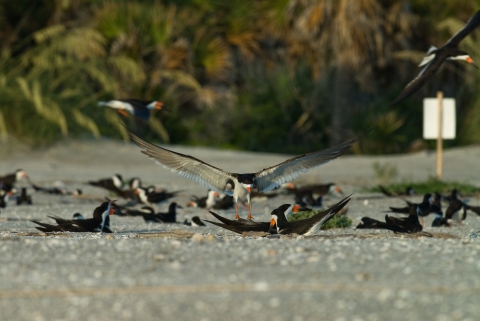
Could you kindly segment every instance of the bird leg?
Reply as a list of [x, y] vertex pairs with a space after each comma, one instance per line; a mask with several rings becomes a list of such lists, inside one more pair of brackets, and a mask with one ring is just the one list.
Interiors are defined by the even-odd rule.
[[240, 218], [238, 212], [238, 201], [236, 204], [236, 214], [235, 219], [239, 220]]
[[251, 206], [249, 203], [247, 206], [248, 210], [248, 214], [247, 219], [252, 220], [253, 218], [250, 211]]

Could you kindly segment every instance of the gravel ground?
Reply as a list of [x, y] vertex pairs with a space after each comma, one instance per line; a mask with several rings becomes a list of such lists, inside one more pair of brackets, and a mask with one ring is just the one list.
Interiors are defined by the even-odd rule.
[[[0, 320], [227, 320], [405, 320], [478, 320], [480, 313], [480, 239], [467, 237], [474, 231], [480, 231], [480, 217], [470, 213], [463, 226], [437, 229], [425, 228], [435, 237], [395, 235], [389, 231], [344, 229], [322, 231], [320, 235], [310, 238], [297, 237], [269, 238], [242, 237], [214, 226], [190, 227], [179, 224], [145, 224], [141, 218], [112, 216], [111, 223], [114, 234], [68, 233], [51, 236], [38, 233], [30, 219], [48, 221], [47, 215], [56, 215], [67, 218], [77, 211], [89, 216], [106, 192], [83, 184], [86, 180], [106, 177], [118, 172], [126, 179], [137, 175], [146, 182], [184, 192], [174, 200], [184, 206], [191, 194], [203, 195], [207, 190], [156, 165], [141, 154], [136, 146], [107, 141], [85, 142], [71, 141], [47, 149], [31, 151], [20, 147], [8, 146], [0, 157], [0, 174], [23, 168], [36, 184], [51, 185], [57, 180], [63, 180], [70, 189], [81, 187], [90, 198], [33, 194], [33, 206], [17, 206], [11, 203], [0, 215]], [[435, 157], [427, 152], [409, 155], [376, 157], [346, 156], [300, 177], [302, 182], [331, 181], [339, 182], [346, 193], [355, 192], [347, 214], [357, 224], [363, 215], [382, 219], [388, 206], [401, 206], [404, 201], [362, 193], [362, 186], [377, 184], [372, 163], [390, 164], [399, 170], [399, 179], [423, 180], [434, 173]], [[254, 171], [284, 160], [285, 155], [224, 151], [202, 148], [173, 147], [178, 151], [190, 154], [227, 170]], [[471, 174], [479, 172], [480, 147], [449, 150], [445, 153], [445, 179], [466, 182], [480, 186], [480, 179]], [[283, 195], [269, 201], [254, 203], [253, 214], [256, 220], [268, 220], [270, 211], [282, 204], [292, 202], [291, 196]], [[197, 215], [207, 219], [209, 215], [205, 210], [186, 208], [179, 212], [178, 221]], [[233, 219], [234, 210], [217, 212]], [[341, 199], [330, 195], [325, 202], [331, 204]], [[169, 204], [162, 204], [157, 210], [166, 210]], [[480, 204], [480, 199], [471, 199], [470, 204]], [[419, 202], [421, 196], [410, 198]]]

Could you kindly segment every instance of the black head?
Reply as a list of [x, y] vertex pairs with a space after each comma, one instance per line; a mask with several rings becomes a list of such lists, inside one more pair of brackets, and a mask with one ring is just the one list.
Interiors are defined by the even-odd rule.
[[423, 199], [423, 203], [432, 203], [432, 194], [427, 193], [427, 194], [424, 195]]
[[237, 174], [237, 176], [236, 177], [239, 182], [245, 184], [255, 184], [255, 175], [254, 173], [250, 173], [248, 174]]

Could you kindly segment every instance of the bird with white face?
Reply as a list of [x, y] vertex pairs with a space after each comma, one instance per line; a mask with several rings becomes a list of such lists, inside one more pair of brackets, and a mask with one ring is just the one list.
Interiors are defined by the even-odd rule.
[[183, 177], [193, 180], [206, 187], [218, 192], [233, 196], [236, 206], [236, 218], [239, 219], [238, 208], [238, 202], [247, 202], [248, 214], [248, 219], [252, 219], [250, 194], [254, 188], [259, 192], [267, 192], [279, 186], [296, 178], [302, 173], [326, 163], [344, 154], [357, 140], [353, 139], [344, 143], [327, 149], [293, 157], [279, 164], [275, 165], [254, 173], [231, 173], [211, 165], [192, 156], [179, 153], [154, 145], [143, 140], [129, 131], [129, 135], [136, 144], [143, 149], [142, 152], [156, 161], [156, 163], [167, 168]]

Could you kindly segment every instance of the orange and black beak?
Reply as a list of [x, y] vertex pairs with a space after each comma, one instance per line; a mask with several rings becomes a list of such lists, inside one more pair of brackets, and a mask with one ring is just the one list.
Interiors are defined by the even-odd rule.
[[164, 102], [156, 102], [155, 107], [153, 107], [157, 110], [161, 110], [164, 104], [162, 103]]
[[110, 201], [110, 206], [109, 215], [113, 215], [115, 214], [117, 209], [114, 206], [114, 202], [116, 201]]
[[334, 189], [336, 193], [343, 195], [344, 195], [344, 194], [340, 187], [336, 186], [338, 187], [334, 187], [336, 188]]
[[478, 69], [480, 68], [475, 64], [475, 63], [471, 57], [467, 57], [466, 60], [466, 62], [473, 65], [474, 66]]
[[270, 222], [270, 226], [271, 228], [275, 226], [276, 224], [276, 223], [275, 219], [272, 218]]
[[292, 211], [293, 213], [297, 213], [303, 211], [310, 211], [311, 209], [304, 207], [301, 206], [296, 204], [292, 207]]
[[122, 109], [118, 109], [118, 112], [124, 116], [127, 117], [129, 117], [128, 111], [127, 113], [126, 111]]
[[219, 194], [216, 192], [214, 192], [213, 196], [214, 194], [214, 197], [219, 197]]

